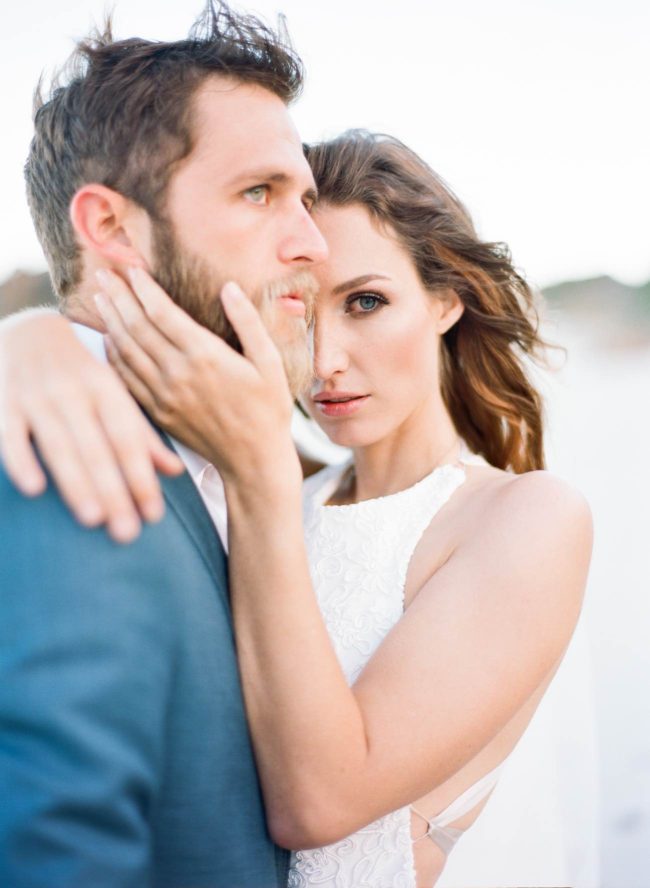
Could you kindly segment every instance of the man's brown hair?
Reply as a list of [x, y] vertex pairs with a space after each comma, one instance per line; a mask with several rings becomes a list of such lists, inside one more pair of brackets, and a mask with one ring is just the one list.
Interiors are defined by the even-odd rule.
[[78, 43], [62, 74], [55, 79], [48, 97], [44, 97], [40, 82], [34, 100], [34, 134], [25, 168], [28, 199], [36, 230], [48, 262], [55, 291], [62, 300], [80, 283], [81, 253], [68, 215], [74, 193], [86, 183], [95, 182], [110, 187], [145, 209], [156, 220], [163, 212], [167, 187], [175, 166], [192, 152], [194, 141], [191, 114], [192, 96], [207, 77], [217, 74], [265, 87], [288, 104], [300, 93], [303, 80], [302, 63], [290, 45], [283, 23], [277, 33], [254, 16], [237, 14], [224, 3], [209, 1], [185, 40], [160, 42], [136, 38], [113, 40], [110, 18], [102, 31]]
[[453, 289], [464, 305], [463, 315], [441, 338], [441, 390], [457, 432], [492, 465], [519, 473], [544, 467], [542, 398], [526, 374], [526, 357], [542, 359], [547, 345], [540, 337], [535, 294], [513, 265], [507, 245], [482, 241], [475, 231], [470, 215], [448, 186], [421, 158], [395, 138], [354, 129], [333, 140], [304, 148], [319, 191], [319, 203], [341, 206], [358, 204], [366, 208], [372, 217], [394, 235], [410, 255], [423, 284], [434, 296]]

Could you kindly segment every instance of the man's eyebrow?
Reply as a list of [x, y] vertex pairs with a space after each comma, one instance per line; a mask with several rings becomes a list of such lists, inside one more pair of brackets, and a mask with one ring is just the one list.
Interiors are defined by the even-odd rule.
[[337, 285], [332, 292], [333, 295], [339, 295], [349, 290], [351, 290], [364, 285], [373, 280], [391, 280], [387, 276], [376, 273], [369, 273], [371, 274], [362, 275]]
[[248, 180], [253, 181], [267, 181], [284, 182], [288, 180], [289, 176], [285, 173], [268, 168], [255, 167], [238, 173], [229, 181], [229, 184], [234, 184]]

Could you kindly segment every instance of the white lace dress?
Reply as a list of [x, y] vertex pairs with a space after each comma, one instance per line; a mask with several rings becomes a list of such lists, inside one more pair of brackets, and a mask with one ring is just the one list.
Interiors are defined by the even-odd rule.
[[[326, 467], [306, 482], [304, 500], [305, 536], [313, 584], [328, 631], [349, 684], [353, 684], [377, 647], [403, 614], [405, 581], [410, 560], [418, 541], [436, 513], [466, 478], [461, 465], [443, 465], [410, 488], [392, 495], [349, 505], [324, 506], [337, 487], [345, 466]], [[378, 820], [346, 838], [326, 847], [296, 852], [292, 856], [288, 888], [417, 888], [413, 859], [409, 807], [404, 807]]]

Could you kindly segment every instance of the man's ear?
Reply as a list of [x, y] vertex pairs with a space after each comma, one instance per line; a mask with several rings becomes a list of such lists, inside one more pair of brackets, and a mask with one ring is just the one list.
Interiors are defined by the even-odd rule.
[[96, 256], [101, 257], [107, 264], [124, 268], [145, 265], [143, 253], [144, 244], [139, 242], [143, 239], [141, 219], [136, 222], [136, 215], [142, 215], [142, 211], [137, 211], [132, 202], [116, 191], [100, 184], [92, 183], [82, 186], [75, 194], [70, 205], [70, 220], [76, 234], [83, 247]]
[[440, 308], [437, 320], [437, 332], [441, 335], [450, 330], [460, 318], [465, 310], [465, 306], [455, 290], [449, 289], [436, 295], [440, 302]]

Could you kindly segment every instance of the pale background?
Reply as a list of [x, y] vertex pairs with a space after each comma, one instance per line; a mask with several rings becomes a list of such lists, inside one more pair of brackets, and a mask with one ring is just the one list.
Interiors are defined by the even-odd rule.
[[[283, 9], [308, 72], [307, 88], [294, 113], [303, 138], [311, 141], [354, 125], [394, 133], [422, 154], [447, 179], [470, 206], [485, 237], [505, 240], [529, 276], [539, 284], [606, 273], [632, 284], [650, 279], [648, 208], [650, 204], [650, 119], [648, 97], [650, 78], [650, 5], [644, 0], [461, 0], [452, 4], [410, 0], [392, 3], [363, 0], [253, 0], [249, 8], [270, 17]], [[53, 68], [68, 56], [73, 40], [102, 18], [103, 0], [32, 0], [28, 3], [4, 4], [0, 17], [0, 81], [3, 95], [0, 149], [0, 193], [6, 210], [0, 221], [0, 280], [15, 268], [41, 268], [42, 262], [23, 198], [21, 170], [30, 136], [31, 92], [41, 70]], [[202, 0], [115, 0], [117, 34], [173, 39], [187, 30]]]
[[[406, 0], [396, 3], [334, 0], [318, 3], [295, 0], [253, 0], [248, 8], [269, 17], [283, 10], [308, 72], [307, 88], [294, 113], [303, 138], [311, 141], [354, 125], [394, 133], [417, 150], [448, 180], [472, 210], [483, 237], [508, 241], [520, 267], [539, 285], [606, 274], [635, 286], [650, 279], [650, 87], [650, 6], [647, 2], [587, 0], [469, 0], [453, 4]], [[570, 348], [567, 366], [546, 380], [551, 424], [549, 467], [581, 487], [591, 502], [596, 522], [596, 546], [584, 621], [594, 659], [602, 807], [600, 837], [603, 888], [648, 888], [650, 865], [650, 575], [647, 537], [650, 530], [650, 410], [650, 344], [605, 349], [580, 323], [560, 318], [555, 333]], [[104, 4], [93, 0], [31, 1], [0, 12], [0, 81], [2, 85], [2, 137], [0, 141], [0, 283], [17, 268], [38, 272], [45, 267], [25, 205], [21, 172], [30, 136], [31, 92], [41, 70], [53, 68], [65, 59], [75, 39], [102, 17]], [[116, 34], [174, 39], [185, 33], [200, 4], [171, 0], [117, 0]]]

